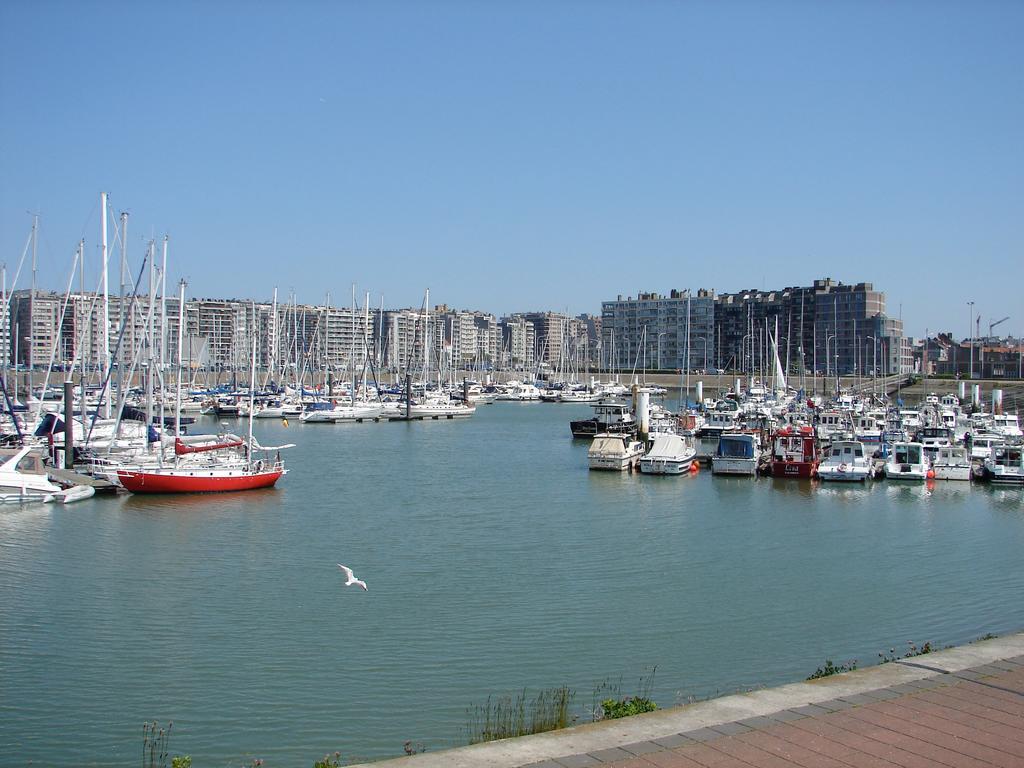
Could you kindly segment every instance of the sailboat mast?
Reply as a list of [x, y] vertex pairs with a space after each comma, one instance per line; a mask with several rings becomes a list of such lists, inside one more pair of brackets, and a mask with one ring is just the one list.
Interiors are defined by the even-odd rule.
[[355, 283], [352, 283], [351, 308], [351, 332], [349, 361], [351, 368], [351, 382], [350, 399], [353, 406], [355, 402], [356, 392], [355, 350], [356, 316]]
[[84, 238], [79, 242], [82, 255], [80, 266], [80, 285], [81, 307], [83, 318], [83, 325], [86, 331], [78, 336], [82, 341], [80, 383], [80, 399], [82, 424], [85, 425], [87, 416], [86, 391], [86, 378], [85, 373], [89, 363], [89, 353], [90, 348], [92, 312], [93, 302], [86, 304], [85, 299], [85, 276], [86, 272], [85, 259], [85, 242]]
[[332, 395], [333, 385], [330, 362], [329, 351], [329, 347], [330, 333], [329, 329], [330, 309], [330, 293], [328, 292], [325, 299], [324, 332], [323, 336], [324, 376], [324, 392], [329, 399]]
[[[29, 318], [34, 318], [35, 301], [36, 297], [37, 259], [38, 224], [38, 214], [33, 214], [32, 237], [32, 275], [29, 307], [30, 307]], [[29, 381], [28, 392], [28, 397], [32, 396], [33, 383], [34, 357], [34, 335], [30, 329], [27, 363], [28, 361], [28, 377]], [[45, 393], [40, 398], [40, 402], [45, 394]]]
[[147, 429], [152, 424], [154, 415], [154, 389], [153, 374], [154, 362], [153, 348], [154, 326], [155, 290], [155, 244], [152, 240], [149, 245], [149, 297], [147, 319], [147, 336], [146, 345], [147, 353], [146, 358], [147, 362], [146, 377], [146, 419]]
[[367, 385], [366, 378], [366, 371], [367, 367], [366, 362], [369, 355], [369, 348], [367, 342], [367, 337], [369, 326], [369, 305], [370, 293], [368, 290], [365, 295], [364, 308], [364, 323], [362, 333], [363, 360], [362, 371], [362, 389], [366, 399], [366, 389]]
[[[120, 231], [121, 245], [120, 252], [121, 258], [119, 282], [119, 317], [122, 328], [127, 321], [125, 310], [125, 281], [127, 266], [127, 257], [126, 253], [127, 243], [127, 234], [128, 212], [121, 212], [121, 226]], [[118, 367], [118, 384], [119, 392], [130, 387], [130, 382], [124, 382], [124, 364], [128, 353], [123, 347], [119, 354]], [[129, 340], [129, 349], [134, 350], [133, 338], [134, 332]], [[127, 326], [133, 331], [133, 326]]]
[[276, 376], [277, 355], [278, 351], [277, 306], [277, 287], [275, 286], [273, 292], [273, 297], [271, 318], [270, 345], [270, 355], [268, 375], [269, 380], [275, 380]]
[[[184, 316], [184, 298], [186, 282], [182, 279], [179, 283], [178, 331], [177, 346], [177, 365], [176, 388], [175, 417], [175, 427], [174, 434], [176, 440], [181, 433], [181, 376], [183, 360], [182, 348], [183, 344]], [[175, 452], [175, 464], [179, 463]]]
[[163, 240], [162, 255], [162, 262], [160, 278], [160, 297], [161, 319], [160, 348], [160, 365], [158, 371], [160, 386], [160, 398], [159, 413], [161, 434], [164, 428], [164, 422], [166, 403], [165, 373], [167, 364], [167, 348], [168, 334], [166, 296], [166, 278], [167, 256], [169, 241], [169, 236], [165, 235]]
[[108, 197], [106, 192], [101, 192], [101, 279], [103, 302], [103, 326], [102, 330], [103, 348], [103, 367], [105, 382], [100, 394], [104, 407], [104, 418], [110, 419], [109, 377], [105, 375], [110, 369], [109, 307], [108, 264], [108, 234], [107, 227], [108, 205]]
[[[246, 453], [248, 470], [252, 471], [253, 435], [253, 421], [254, 409], [255, 387], [250, 385], [249, 409], [248, 420], [248, 445]], [[256, 339], [254, 335], [252, 342], [250, 383], [255, 380], [256, 362]]]

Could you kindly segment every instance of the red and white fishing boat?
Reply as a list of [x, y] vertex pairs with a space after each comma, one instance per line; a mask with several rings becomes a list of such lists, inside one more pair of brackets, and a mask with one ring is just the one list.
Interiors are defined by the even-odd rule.
[[773, 437], [771, 461], [771, 476], [776, 477], [811, 478], [817, 470], [820, 459], [813, 427], [808, 426], [785, 426], [777, 431]]

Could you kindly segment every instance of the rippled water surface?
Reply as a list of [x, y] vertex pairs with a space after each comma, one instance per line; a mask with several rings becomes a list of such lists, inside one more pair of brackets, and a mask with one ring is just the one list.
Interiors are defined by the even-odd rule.
[[[269, 766], [304, 766], [330, 750], [355, 759], [399, 754], [408, 739], [434, 750], [464, 742], [467, 708], [492, 696], [568, 683], [581, 711], [591, 706], [595, 686], [609, 678], [629, 694], [645, 671], [657, 666], [652, 697], [662, 705], [745, 687], [801, 680], [827, 658], [874, 663], [878, 651], [912, 641], [952, 644], [1024, 627], [1024, 494], [965, 484], [834, 486], [771, 479], [663, 478], [588, 472], [585, 444], [569, 439], [568, 420], [588, 414], [586, 406], [501, 403], [482, 407], [469, 422], [347, 425], [256, 424], [264, 444], [294, 440], [299, 446], [286, 454], [292, 469], [275, 490], [221, 496], [96, 498], [73, 505], [0, 509], [0, 764], [126, 765], [139, 759], [143, 720], [175, 721], [171, 753], [190, 753], [197, 766], [237, 766], [259, 757]], [[337, 561], [350, 565], [369, 585], [369, 592], [344, 587]]]

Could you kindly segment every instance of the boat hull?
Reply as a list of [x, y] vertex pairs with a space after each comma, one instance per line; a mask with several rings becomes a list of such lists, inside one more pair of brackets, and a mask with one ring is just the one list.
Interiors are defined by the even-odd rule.
[[206, 493], [251, 490], [272, 487], [283, 474], [284, 470], [277, 469], [272, 471], [232, 474], [225, 474], [207, 470], [156, 472], [121, 470], [117, 471], [117, 480], [128, 491], [139, 494], [150, 493], [156, 494], [175, 493]]
[[969, 465], [953, 465], [933, 464], [933, 468], [935, 479], [940, 480], [966, 481], [970, 481], [972, 469]]
[[771, 475], [776, 478], [799, 478], [808, 479], [814, 476], [818, 463], [801, 461], [799, 462], [784, 462], [774, 461], [771, 465]]
[[915, 464], [890, 464], [885, 465], [885, 475], [887, 480], [891, 480], [917, 482], [923, 482], [928, 479], [928, 470], [926, 466]]
[[727, 458], [716, 456], [712, 458], [712, 474], [736, 475], [749, 476], [753, 477], [756, 473], [757, 467], [757, 458]]
[[857, 466], [846, 466], [843, 470], [835, 466], [823, 466], [818, 467], [817, 476], [820, 481], [839, 482], [865, 482], [871, 471], [869, 467]]
[[638, 454], [633, 456], [617, 456], [613, 457], [593, 456], [589, 457], [589, 468], [593, 470], [626, 471], [634, 467], [639, 463], [640, 455]]
[[693, 458], [685, 459], [653, 459], [643, 458], [640, 462], [640, 469], [642, 473], [649, 474], [660, 474], [671, 475], [688, 474], [693, 461]]

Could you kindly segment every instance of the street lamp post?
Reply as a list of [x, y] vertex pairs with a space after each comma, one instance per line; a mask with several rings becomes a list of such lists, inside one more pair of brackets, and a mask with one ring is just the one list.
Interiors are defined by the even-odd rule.
[[971, 338], [971, 330], [973, 323], [974, 314], [973, 311], [974, 301], [968, 301], [969, 311], [968, 340], [970, 345], [969, 350], [970, 361], [969, 366], [969, 379], [973, 381], [973, 341]]
[[[836, 334], [826, 335], [825, 349], [826, 365], [826, 379], [828, 379], [830, 372], [829, 367], [830, 363], [829, 346], [829, 341], [836, 338]], [[838, 354], [837, 357], [837, 361], [836, 365], [838, 366]]]
[[703, 369], [705, 374], [707, 374], [707, 337], [701, 336], [695, 339], [704, 343], [704, 367]]
[[877, 356], [877, 338], [871, 334], [865, 337], [870, 338], [873, 344], [872, 365], [872, 374], [873, 384], [872, 389], [873, 393], [877, 395], [877, 370], [878, 366], [876, 358]]

